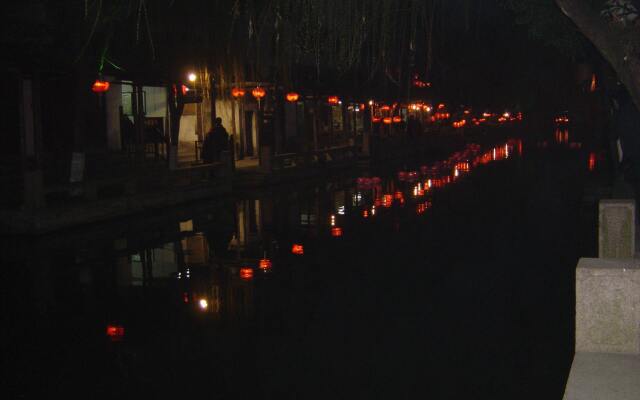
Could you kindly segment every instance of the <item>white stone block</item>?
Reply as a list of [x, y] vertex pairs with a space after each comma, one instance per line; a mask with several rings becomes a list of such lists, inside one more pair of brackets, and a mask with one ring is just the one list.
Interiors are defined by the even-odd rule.
[[617, 259], [581, 258], [576, 271], [576, 352], [620, 353], [633, 354], [640, 354], [640, 259]]
[[601, 200], [599, 204], [599, 228], [598, 232], [599, 250], [599, 258], [633, 258], [635, 253], [635, 201], [630, 199], [609, 199], [607, 200]]

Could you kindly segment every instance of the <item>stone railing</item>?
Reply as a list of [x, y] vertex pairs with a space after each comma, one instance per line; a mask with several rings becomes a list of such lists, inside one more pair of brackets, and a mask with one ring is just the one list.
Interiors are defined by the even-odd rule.
[[624, 400], [640, 399], [640, 259], [635, 258], [635, 203], [631, 200], [602, 200], [599, 207], [599, 258], [581, 258], [576, 269], [576, 335], [575, 354], [565, 392], [565, 400], [591, 399]]

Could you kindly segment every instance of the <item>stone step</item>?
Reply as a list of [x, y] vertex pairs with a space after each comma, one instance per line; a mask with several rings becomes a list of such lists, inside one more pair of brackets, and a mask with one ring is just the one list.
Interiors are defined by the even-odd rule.
[[564, 396], [564, 400], [640, 400], [640, 355], [624, 354], [577, 352], [574, 357]]

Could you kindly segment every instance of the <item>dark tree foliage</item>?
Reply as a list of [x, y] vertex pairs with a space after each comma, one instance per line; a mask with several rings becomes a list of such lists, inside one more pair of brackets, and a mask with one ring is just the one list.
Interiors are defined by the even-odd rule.
[[562, 54], [577, 58], [583, 57], [588, 51], [589, 46], [594, 46], [616, 73], [618, 78], [625, 86], [640, 109], [640, 19], [635, 16], [633, 9], [640, 9], [640, 4], [637, 0], [617, 1], [595, 0], [504, 0], [504, 4], [514, 10], [519, 22], [527, 25], [532, 36], [561, 50]]

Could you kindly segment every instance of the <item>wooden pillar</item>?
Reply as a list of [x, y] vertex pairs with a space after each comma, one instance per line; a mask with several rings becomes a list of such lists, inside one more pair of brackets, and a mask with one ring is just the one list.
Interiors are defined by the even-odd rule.
[[144, 129], [144, 120], [145, 116], [144, 105], [143, 90], [142, 86], [138, 84], [133, 84], [133, 97], [132, 102], [134, 119], [136, 143], [136, 157], [139, 159], [143, 159], [145, 154]]
[[21, 138], [21, 159], [23, 175], [24, 189], [23, 206], [27, 209], [36, 209], [44, 206], [44, 194], [42, 172], [42, 158], [41, 160], [42, 145], [41, 106], [39, 79], [20, 79], [20, 120], [21, 128], [20, 132]]

